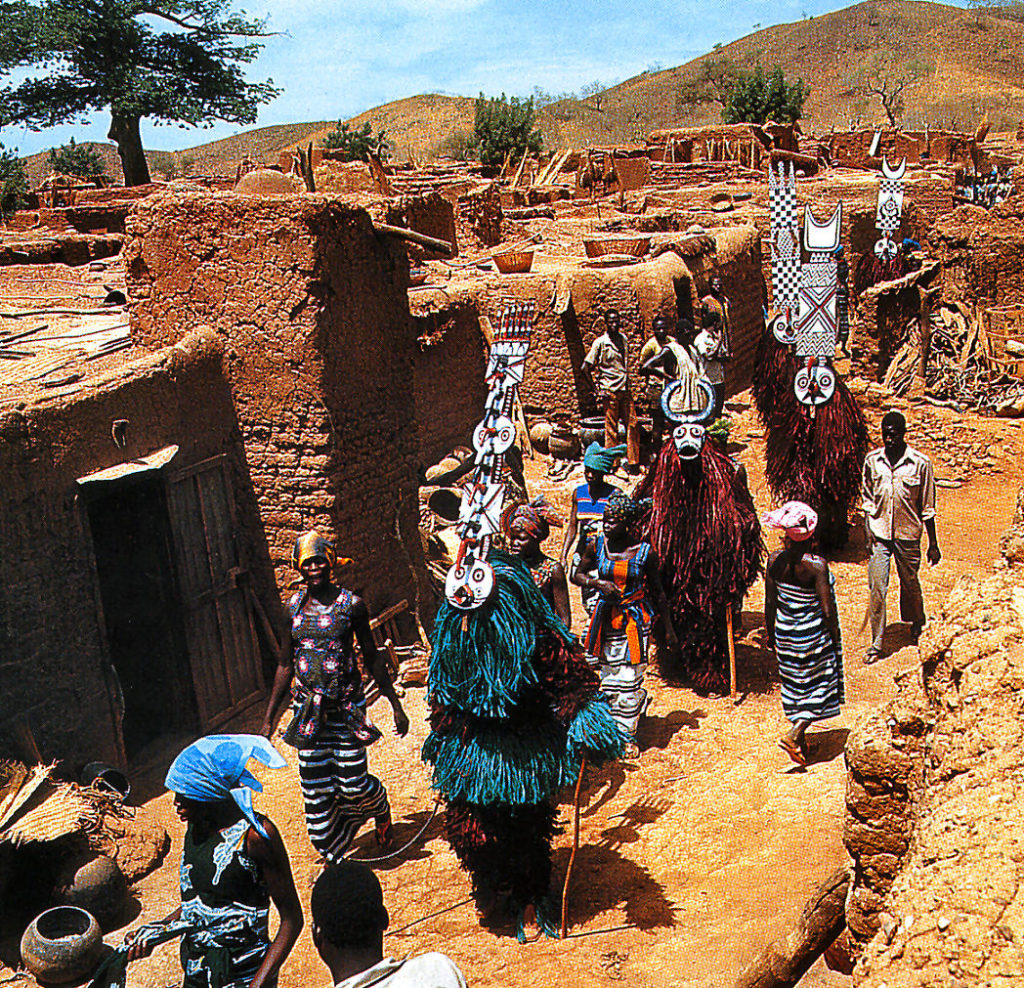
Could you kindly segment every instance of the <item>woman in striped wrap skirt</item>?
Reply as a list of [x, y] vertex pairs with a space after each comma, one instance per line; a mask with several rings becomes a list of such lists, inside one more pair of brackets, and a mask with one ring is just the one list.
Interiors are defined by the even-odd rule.
[[793, 726], [778, 742], [795, 763], [806, 766], [808, 752], [805, 732], [811, 723], [838, 716], [845, 696], [841, 638], [834, 594], [834, 579], [824, 558], [813, 553], [817, 514], [802, 502], [788, 502], [780, 508], [768, 513], [762, 520], [764, 525], [783, 530], [783, 549], [771, 554], [766, 571], [765, 619], [769, 646], [775, 650], [779, 669], [784, 714]]
[[289, 599], [290, 633], [280, 658], [261, 734], [270, 737], [276, 712], [290, 684], [292, 695], [292, 719], [281, 738], [297, 749], [307, 828], [314, 847], [329, 862], [343, 855], [365, 820], [375, 818], [377, 843], [384, 849], [391, 843], [391, 817], [387, 794], [380, 780], [368, 772], [366, 748], [382, 734], [367, 718], [361, 674], [353, 651], [353, 639], [358, 641], [364, 663], [393, 709], [396, 734], [406, 735], [409, 724], [372, 637], [366, 605], [360, 598], [333, 583], [332, 568], [352, 560], [338, 560], [332, 544], [314, 531], [298, 538], [291, 560], [302, 575], [305, 587]]

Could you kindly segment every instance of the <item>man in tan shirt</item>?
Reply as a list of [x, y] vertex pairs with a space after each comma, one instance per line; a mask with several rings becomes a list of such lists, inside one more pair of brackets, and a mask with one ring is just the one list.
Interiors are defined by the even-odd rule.
[[883, 447], [869, 453], [864, 462], [862, 497], [867, 543], [871, 554], [868, 566], [872, 641], [863, 660], [869, 665], [882, 657], [882, 640], [886, 625], [886, 605], [891, 559], [895, 558], [900, 584], [901, 619], [911, 623], [915, 641], [920, 634], [925, 617], [918, 573], [921, 561], [921, 535], [924, 530], [928, 535], [927, 559], [930, 565], [936, 565], [941, 559], [935, 528], [935, 484], [933, 466], [928, 457], [908, 446], [905, 441], [906, 421], [900, 413], [891, 411], [884, 416], [881, 426]]
[[639, 439], [636, 413], [630, 390], [626, 356], [626, 340], [621, 331], [619, 315], [613, 310], [609, 310], [603, 315], [606, 331], [595, 339], [582, 365], [581, 370], [603, 404], [605, 423], [605, 448], [618, 444], [618, 427], [621, 419], [626, 422], [627, 467], [632, 473], [639, 469]]

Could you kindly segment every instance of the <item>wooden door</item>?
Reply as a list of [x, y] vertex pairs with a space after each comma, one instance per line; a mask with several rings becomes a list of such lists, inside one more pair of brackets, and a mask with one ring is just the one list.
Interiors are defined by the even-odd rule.
[[226, 455], [220, 455], [168, 475], [168, 503], [184, 616], [185, 632], [201, 727], [208, 731], [257, 700], [265, 692], [259, 647], [247, 592], [247, 574], [235, 538], [236, 527], [235, 510]]

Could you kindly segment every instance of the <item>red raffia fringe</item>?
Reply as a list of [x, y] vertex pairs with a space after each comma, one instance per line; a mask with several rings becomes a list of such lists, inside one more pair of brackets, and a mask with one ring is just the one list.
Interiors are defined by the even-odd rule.
[[748, 488], [737, 479], [735, 463], [713, 443], [706, 441], [699, 460], [683, 465], [670, 441], [665, 444], [640, 486], [638, 495], [654, 500], [643, 534], [657, 556], [688, 673], [699, 688], [719, 688], [726, 659], [724, 633], [726, 610], [739, 602], [761, 571], [764, 548], [759, 520]]

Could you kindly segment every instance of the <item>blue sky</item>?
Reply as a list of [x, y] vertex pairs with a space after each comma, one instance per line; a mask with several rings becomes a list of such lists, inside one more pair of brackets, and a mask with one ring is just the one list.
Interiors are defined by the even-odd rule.
[[[261, 108], [256, 126], [347, 117], [392, 100], [428, 92], [470, 96], [504, 93], [528, 96], [535, 87], [551, 92], [573, 91], [595, 80], [611, 85], [654, 67], [672, 68], [708, 51], [717, 43], [729, 43], [760, 27], [816, 16], [848, 5], [827, 0], [747, 0], [722, 4], [689, 0], [569, 0], [558, 3], [527, 0], [309, 0], [302, 2], [251, 3], [240, 0], [235, 7], [268, 19], [269, 29], [284, 33], [271, 38], [248, 74], [253, 79], [271, 78], [283, 91], [275, 101]], [[0, 142], [26, 155], [62, 143], [72, 136], [80, 140], [104, 140], [109, 120], [99, 113], [85, 122], [35, 133], [19, 127], [0, 130]], [[148, 148], [174, 151], [249, 129], [222, 122], [206, 129], [155, 125], [143, 123], [143, 143]]]

